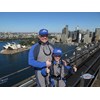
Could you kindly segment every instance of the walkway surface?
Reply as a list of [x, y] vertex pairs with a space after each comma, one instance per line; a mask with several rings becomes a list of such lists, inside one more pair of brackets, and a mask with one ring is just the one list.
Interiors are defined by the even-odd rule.
[[100, 80], [98, 79], [94, 82], [93, 87], [100, 87]]

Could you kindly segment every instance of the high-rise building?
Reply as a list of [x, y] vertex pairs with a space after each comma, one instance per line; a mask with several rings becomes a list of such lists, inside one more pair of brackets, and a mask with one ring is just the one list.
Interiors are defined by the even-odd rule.
[[91, 34], [89, 30], [87, 30], [85, 35], [84, 36], [84, 43], [88, 43], [87, 44], [92, 42], [92, 37], [89, 35]]
[[68, 25], [66, 25], [62, 30], [61, 41], [64, 43], [66, 43], [68, 38], [69, 33], [68, 30]]
[[81, 36], [82, 38], [79, 28], [79, 26], [75, 27], [75, 30], [73, 36], [73, 40], [78, 43], [82, 42], [81, 41]]
[[96, 28], [95, 31], [95, 35], [96, 37], [95, 36], [96, 41], [100, 40], [100, 28]]

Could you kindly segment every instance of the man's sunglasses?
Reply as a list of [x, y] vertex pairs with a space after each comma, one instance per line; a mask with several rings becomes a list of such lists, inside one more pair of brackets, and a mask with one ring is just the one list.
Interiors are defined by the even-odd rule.
[[40, 35], [40, 37], [48, 37], [48, 35]]

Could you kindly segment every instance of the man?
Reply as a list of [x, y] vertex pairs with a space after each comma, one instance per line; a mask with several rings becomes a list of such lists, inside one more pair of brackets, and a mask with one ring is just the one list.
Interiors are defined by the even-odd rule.
[[31, 48], [29, 52], [29, 60], [28, 58], [29, 62], [29, 65], [33, 67], [34, 67], [35, 71], [37, 86], [40, 87], [44, 87], [48, 85], [49, 84], [49, 80], [48, 76], [44, 77], [41, 75], [41, 70], [44, 68], [49, 69], [47, 68], [51, 66], [52, 56], [53, 47], [48, 41], [48, 30], [46, 29], [41, 29], [39, 32], [39, 34], [38, 39], [39, 39], [38, 43], [34, 44]]

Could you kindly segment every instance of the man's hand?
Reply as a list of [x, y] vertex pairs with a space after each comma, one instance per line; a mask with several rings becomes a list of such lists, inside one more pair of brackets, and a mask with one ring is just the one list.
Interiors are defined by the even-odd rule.
[[46, 66], [49, 67], [51, 66], [51, 61], [48, 59], [46, 62]]
[[46, 72], [49, 73], [50, 73], [50, 69], [46, 68]]

